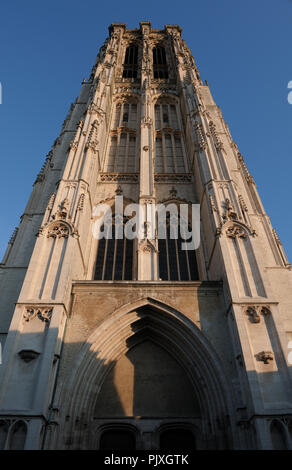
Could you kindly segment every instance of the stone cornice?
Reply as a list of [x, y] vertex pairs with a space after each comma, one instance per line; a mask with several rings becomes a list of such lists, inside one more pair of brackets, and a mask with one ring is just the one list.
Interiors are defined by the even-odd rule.
[[198, 295], [215, 295], [217, 296], [221, 294], [223, 285], [222, 281], [136, 281], [89, 281], [91, 280], [79, 281], [72, 281], [72, 293], [93, 292], [97, 292], [101, 290], [112, 290], [114, 285], [114, 289], [138, 289], [142, 288], [146, 289], [169, 290], [170, 287], [176, 290], [196, 290]]

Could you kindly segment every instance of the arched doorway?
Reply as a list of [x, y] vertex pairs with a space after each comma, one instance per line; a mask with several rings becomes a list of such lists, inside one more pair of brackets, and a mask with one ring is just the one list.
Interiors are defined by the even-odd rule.
[[[71, 439], [69, 448], [74, 449], [75, 422], [78, 415], [78, 425], [81, 429], [80, 415], [86, 424], [88, 430], [82, 434], [82, 448], [97, 449], [105, 445], [102, 436], [105, 426], [110, 426], [112, 433], [105, 438], [115, 443], [115, 424], [119, 427], [122, 423], [137, 428], [136, 444], [138, 449], [157, 449], [166, 442], [160, 430], [167, 425], [171, 425], [173, 430], [180, 428], [180, 439], [183, 440], [183, 426], [190, 444], [192, 436], [197, 448], [217, 448], [232, 447], [231, 439], [233, 419], [227, 382], [215, 351], [198, 328], [189, 319], [179, 312], [159, 301], [147, 298], [123, 307], [111, 315], [90, 337], [80, 353], [77, 364], [72, 370], [72, 379], [65, 385], [64, 396], [70, 391], [70, 405], [63, 409], [70, 418], [63, 426], [64, 435], [70, 434]], [[225, 417], [229, 416], [229, 425]]]
[[124, 429], [119, 426], [113, 426], [112, 429], [108, 429], [101, 433], [99, 444], [99, 449], [102, 450], [132, 450], [132, 451], [136, 449], [136, 438], [134, 433], [127, 429]]
[[195, 450], [196, 448], [196, 443], [194, 433], [192, 430], [181, 427], [175, 427], [175, 426], [170, 429], [167, 429], [161, 432], [160, 437], [160, 444], [159, 449], [168, 452], [175, 452], [179, 451], [181, 452]]

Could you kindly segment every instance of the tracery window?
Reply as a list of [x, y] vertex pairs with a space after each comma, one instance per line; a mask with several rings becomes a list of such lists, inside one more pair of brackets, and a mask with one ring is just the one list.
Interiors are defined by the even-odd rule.
[[109, 145], [108, 155], [104, 171], [109, 172], [115, 172], [128, 173], [137, 172], [139, 163], [137, 158], [137, 138], [136, 134], [137, 124], [137, 103], [130, 100], [127, 102], [117, 103], [113, 123], [113, 128]]
[[154, 108], [155, 112], [155, 119], [156, 139], [155, 146], [156, 150], [155, 167], [156, 173], [184, 173], [188, 171], [187, 159], [185, 154], [178, 116], [177, 106], [172, 98], [160, 98], [156, 103]]
[[178, 119], [176, 110], [176, 106], [173, 104], [163, 104], [159, 101], [155, 106], [155, 129], [158, 130], [165, 127], [169, 127], [175, 129], [179, 129], [178, 123]]
[[[133, 241], [124, 237], [124, 224], [128, 221], [124, 217], [123, 223], [121, 220], [118, 229], [114, 224], [103, 224], [100, 231], [104, 233], [104, 238], [101, 238], [98, 243], [94, 280], [133, 280], [133, 253], [134, 245]], [[116, 238], [116, 233], [123, 233], [122, 238]], [[113, 215], [113, 222], [115, 219]]]
[[130, 45], [132, 46], [127, 47], [125, 56], [123, 73], [123, 77], [126, 78], [137, 78], [138, 66], [138, 47], [134, 45]]
[[187, 166], [185, 157], [183, 149], [182, 139], [180, 133], [168, 132], [160, 132], [156, 137], [155, 146], [156, 152], [155, 165], [155, 169], [156, 173], [183, 173], [187, 172]]
[[165, 48], [161, 46], [158, 46], [153, 48], [153, 66], [154, 78], [159, 79], [167, 79], [168, 77], [168, 70], [166, 58]]
[[117, 127], [125, 126], [133, 129], [137, 129], [137, 103], [129, 102], [127, 103], [118, 103], [116, 106], [115, 116], [114, 121], [114, 128], [119, 128]]
[[178, 228], [177, 238], [172, 238], [171, 234], [170, 219], [169, 214], [166, 220], [166, 238], [158, 238], [159, 264], [159, 276], [161, 280], [182, 281], [190, 281], [199, 279], [197, 262], [195, 250], [182, 250], [182, 244], [184, 241], [181, 236], [180, 229]]
[[136, 171], [136, 135], [129, 132], [123, 132], [112, 135], [111, 140], [106, 171], [110, 172], [131, 173]]

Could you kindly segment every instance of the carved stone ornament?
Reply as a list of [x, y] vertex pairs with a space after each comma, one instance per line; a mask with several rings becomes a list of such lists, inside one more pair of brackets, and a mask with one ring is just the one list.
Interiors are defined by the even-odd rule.
[[218, 212], [215, 200], [213, 195], [211, 193], [209, 196], [210, 204], [212, 211], [213, 212]]
[[59, 222], [57, 222], [54, 224], [48, 229], [47, 234], [47, 238], [68, 238], [70, 233], [70, 231], [68, 226]]
[[239, 195], [238, 197], [241, 208], [243, 211], [248, 212], [248, 209], [246, 204], [244, 200], [242, 195]]
[[84, 207], [85, 194], [83, 193], [82, 193], [79, 198], [77, 209], [80, 211], [82, 211]]
[[88, 112], [91, 114], [96, 114], [100, 119], [101, 120], [103, 119], [104, 115], [105, 114], [103, 110], [94, 103], [91, 103], [88, 107]]
[[119, 185], [115, 191], [115, 194], [118, 195], [122, 195], [123, 193], [123, 191], [120, 185]]
[[191, 182], [192, 180], [192, 174], [155, 174], [154, 177], [154, 181], [160, 183], [180, 183]]
[[270, 315], [271, 313], [271, 312], [270, 308], [266, 306], [262, 306], [261, 309], [261, 311], [262, 315], [267, 316], [265, 315]]
[[[223, 203], [223, 207], [224, 211], [221, 215], [219, 212], [220, 217], [220, 221], [219, 225], [216, 230], [216, 236], [220, 237], [222, 233], [226, 233], [227, 237], [234, 239], [239, 238], [245, 238], [249, 235], [256, 236], [257, 234], [254, 228], [245, 221], [242, 220], [242, 215], [237, 213], [231, 201], [227, 197]], [[238, 201], [242, 211], [247, 211], [247, 209], [241, 196]], [[228, 189], [228, 184], [221, 182], [218, 184], [218, 188], [223, 189]], [[210, 200], [211, 208], [213, 212], [216, 212], [212, 203], [211, 198]], [[225, 232], [224, 226], [227, 230]]]
[[35, 181], [34, 184], [43, 182], [45, 178], [45, 174], [43, 173], [39, 173], [37, 176]]
[[265, 363], [263, 364], [270, 364], [268, 363], [274, 359], [273, 353], [270, 351], [262, 351], [258, 353], [255, 356], [258, 361], [261, 361]]
[[141, 196], [140, 199], [140, 204], [155, 204], [155, 198], [145, 196]]
[[69, 202], [67, 198], [66, 198], [59, 204], [58, 209], [58, 211], [57, 212], [53, 218], [59, 219], [62, 220], [66, 219], [69, 211]]
[[153, 252], [157, 252], [157, 250], [153, 242], [152, 243], [149, 239], [145, 239], [140, 242], [138, 247], [138, 251], [148, 254], [149, 254]]
[[250, 317], [252, 322], [255, 323], [260, 323], [260, 317], [257, 311], [256, 307], [249, 306], [246, 310], [246, 314]]
[[73, 140], [72, 140], [69, 145], [70, 149], [74, 151], [76, 150], [78, 146], [78, 142]]
[[275, 229], [272, 229], [272, 232], [275, 240], [277, 244], [282, 245], [281, 241]]
[[142, 127], [151, 127], [152, 123], [152, 121], [151, 117], [147, 116], [144, 116], [141, 122]]
[[210, 133], [213, 138], [214, 144], [215, 144], [215, 148], [219, 150], [219, 149], [223, 149], [223, 145], [221, 141], [219, 140], [218, 135], [216, 129], [216, 127], [213, 121], [210, 121], [209, 123]]
[[86, 150], [87, 149], [91, 149], [94, 153], [96, 153], [99, 142], [97, 139], [97, 135], [98, 123], [99, 125], [98, 120], [96, 120], [92, 123], [91, 127], [87, 141], [85, 145]]
[[139, 179], [139, 173], [101, 173], [98, 179], [102, 182], [122, 182], [137, 183]]
[[202, 150], [206, 148], [207, 144], [203, 131], [202, 125], [200, 123], [196, 122], [195, 125], [195, 131], [197, 139], [196, 146], [197, 150]]
[[266, 316], [271, 314], [271, 310], [269, 306], [263, 305], [249, 305], [247, 306], [243, 306], [243, 310], [245, 314], [249, 316], [251, 322], [254, 323], [260, 323], [261, 318], [260, 315]]
[[244, 228], [239, 225], [235, 224], [234, 224], [230, 226], [229, 226], [226, 232], [227, 237], [234, 239], [239, 238], [244, 238], [244, 240], [247, 236], [247, 234]]
[[19, 350], [18, 354], [21, 359], [25, 362], [28, 363], [37, 358], [40, 354], [38, 351], [28, 349], [24, 349], [20, 351]]
[[170, 195], [174, 198], [178, 197], [177, 196], [177, 189], [176, 191], [175, 187], [172, 187], [169, 191]]
[[56, 146], [61, 144], [61, 138], [59, 137], [56, 139], [55, 140], [53, 144], [53, 147], [57, 147]]
[[254, 183], [254, 179], [253, 178], [250, 174], [244, 161], [244, 159], [242, 155], [238, 151], [237, 155], [240, 165], [243, 171], [243, 173], [247, 182], [250, 183]]
[[43, 322], [48, 323], [50, 322], [52, 315], [53, 309], [54, 308], [45, 306], [40, 307], [30, 306], [31, 307], [26, 307], [23, 316], [24, 321], [27, 322], [31, 321], [35, 318], [37, 318]]
[[288, 268], [291, 269], [291, 267], [290, 263], [287, 258], [286, 254], [282, 246], [281, 240], [280, 239], [275, 229], [272, 228], [272, 232], [277, 248], [278, 248], [279, 254], [283, 264]]
[[54, 201], [55, 203], [56, 193], [53, 193], [50, 198], [48, 203], [47, 210], [51, 211], [53, 209]]
[[102, 83], [105, 83], [106, 81], [106, 72], [105, 68], [103, 68], [101, 73], [100, 75], [100, 79]]
[[234, 209], [233, 206], [228, 198], [225, 201], [226, 211], [225, 218], [227, 218], [231, 220], [236, 220], [238, 218], [237, 215], [237, 214]]
[[15, 244], [14, 243], [19, 230], [19, 229], [20, 228], [16, 227], [8, 243], [11, 245]]

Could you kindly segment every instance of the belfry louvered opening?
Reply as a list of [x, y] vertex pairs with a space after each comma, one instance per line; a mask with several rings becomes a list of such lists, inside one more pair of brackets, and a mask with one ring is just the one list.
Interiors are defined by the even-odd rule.
[[128, 47], [127, 47], [125, 55], [123, 74], [124, 79], [125, 78], [137, 78], [138, 68], [138, 48], [136, 45], [132, 45]]
[[168, 77], [168, 69], [167, 65], [165, 48], [161, 46], [158, 46], [153, 48], [153, 68], [154, 78], [159, 79], [167, 79]]

